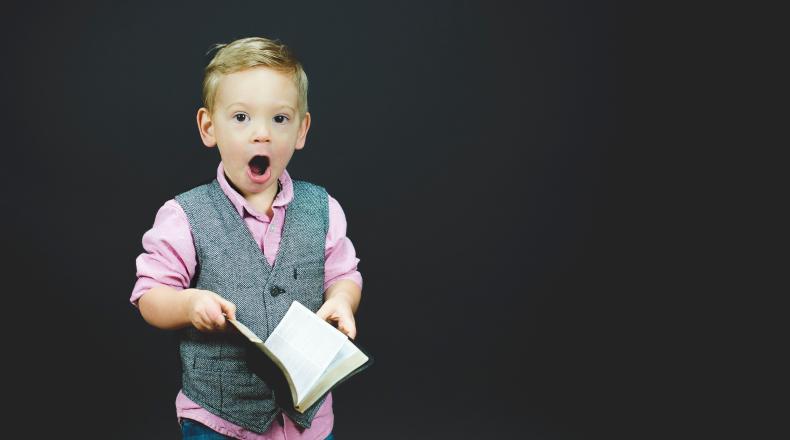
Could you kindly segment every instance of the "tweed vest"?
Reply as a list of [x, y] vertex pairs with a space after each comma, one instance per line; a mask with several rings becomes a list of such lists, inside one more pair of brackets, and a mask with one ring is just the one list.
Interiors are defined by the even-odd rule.
[[[321, 306], [323, 299], [325, 241], [328, 228], [328, 197], [324, 188], [305, 182], [293, 180], [294, 197], [287, 207], [280, 246], [274, 265], [270, 265], [241, 217], [216, 180], [174, 197], [187, 215], [194, 241], [198, 265], [191, 287], [211, 291], [234, 303], [237, 307], [236, 318], [265, 340], [286, 313], [293, 300], [297, 300], [314, 312]], [[300, 426], [308, 428], [325, 397], [303, 414], [291, 408], [280, 408], [275, 401], [274, 391], [259, 376], [252, 372], [248, 363], [250, 345], [231, 331], [203, 333], [190, 326], [182, 331], [180, 341], [183, 393], [213, 414], [251, 431], [261, 433], [267, 430], [281, 410]]]

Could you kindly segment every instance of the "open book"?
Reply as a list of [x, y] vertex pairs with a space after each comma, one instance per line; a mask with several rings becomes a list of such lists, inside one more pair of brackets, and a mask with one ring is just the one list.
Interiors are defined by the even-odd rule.
[[227, 320], [232, 324], [251, 342], [270, 358], [279, 368], [287, 380], [294, 408], [302, 414], [325, 394], [347, 378], [366, 368], [372, 363], [372, 359], [361, 350], [344, 334], [295, 300], [281, 321], [264, 342], [247, 327], [236, 320]]

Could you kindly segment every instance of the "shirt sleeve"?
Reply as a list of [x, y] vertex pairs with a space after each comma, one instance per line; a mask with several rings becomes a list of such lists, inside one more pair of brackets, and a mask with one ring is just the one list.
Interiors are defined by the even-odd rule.
[[180, 290], [188, 288], [192, 279], [197, 264], [193, 238], [187, 217], [180, 205], [172, 198], [162, 206], [157, 213], [153, 227], [143, 235], [142, 244], [145, 251], [136, 258], [137, 279], [129, 301], [136, 306], [140, 297], [151, 288], [160, 285], [164, 285]]
[[362, 277], [357, 268], [359, 260], [356, 256], [355, 248], [350, 240], [346, 235], [347, 225], [345, 214], [337, 201], [330, 195], [328, 199], [329, 221], [325, 252], [325, 274], [324, 291], [339, 280], [346, 279], [353, 281], [362, 289]]

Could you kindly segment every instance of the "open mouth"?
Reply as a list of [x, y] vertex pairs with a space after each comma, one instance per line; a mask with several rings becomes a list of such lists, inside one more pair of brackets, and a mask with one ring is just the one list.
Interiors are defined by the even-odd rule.
[[254, 175], [260, 176], [264, 174], [269, 166], [269, 158], [266, 156], [256, 155], [249, 161], [249, 165], [250, 169]]

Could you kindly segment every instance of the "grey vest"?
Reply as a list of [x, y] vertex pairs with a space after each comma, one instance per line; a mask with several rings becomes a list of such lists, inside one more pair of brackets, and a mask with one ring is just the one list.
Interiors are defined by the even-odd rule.
[[[287, 207], [280, 247], [272, 268], [242, 219], [216, 180], [174, 197], [187, 215], [195, 245], [199, 270], [193, 280], [193, 287], [214, 292], [236, 304], [236, 318], [265, 340], [287, 311], [292, 301], [297, 300], [315, 312], [323, 303], [324, 263], [325, 240], [328, 228], [328, 195], [322, 187], [294, 180], [294, 197]], [[279, 411], [283, 411], [300, 426], [309, 428], [315, 414], [323, 403], [324, 398], [302, 415], [291, 408], [278, 408], [272, 390], [260, 377], [249, 370], [246, 357], [249, 345], [231, 332], [203, 333], [190, 326], [181, 333], [180, 352], [183, 370], [182, 383], [184, 394], [210, 412], [251, 431], [261, 433], [267, 430]]]

